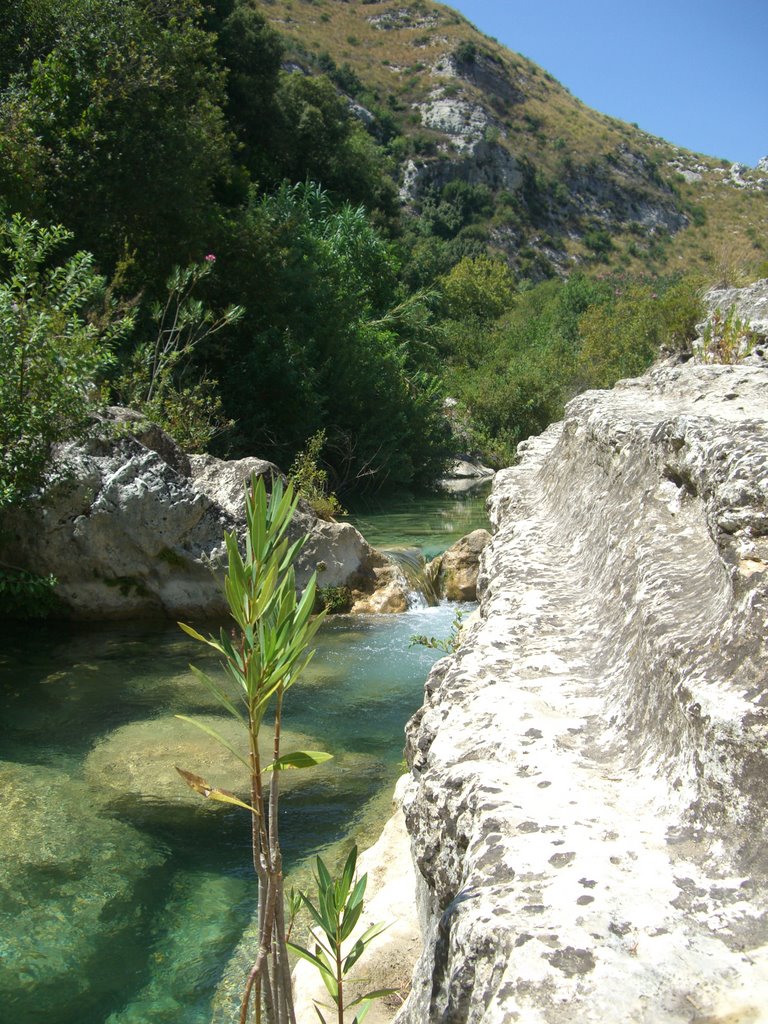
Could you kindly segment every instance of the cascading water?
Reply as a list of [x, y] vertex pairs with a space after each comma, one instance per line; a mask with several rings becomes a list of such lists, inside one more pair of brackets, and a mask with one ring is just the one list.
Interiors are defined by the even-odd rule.
[[428, 562], [420, 549], [413, 547], [390, 548], [382, 552], [399, 570], [403, 577], [408, 594], [410, 608], [424, 606], [433, 607], [439, 604], [440, 598], [437, 578], [439, 562], [434, 559]]

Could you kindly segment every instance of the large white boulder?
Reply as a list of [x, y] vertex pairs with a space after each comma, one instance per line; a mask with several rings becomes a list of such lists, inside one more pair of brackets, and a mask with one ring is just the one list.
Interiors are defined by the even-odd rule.
[[[280, 475], [274, 464], [258, 459], [225, 461], [206, 456], [187, 458], [161, 430], [122, 411], [112, 410], [110, 420], [97, 426], [87, 439], [56, 445], [44, 485], [23, 510], [6, 515], [0, 535], [0, 561], [45, 576], [51, 574], [59, 580], [56, 592], [67, 616], [92, 620], [158, 615], [175, 618], [219, 616], [227, 612], [222, 583], [225, 559], [224, 532], [245, 530], [244, 503], [245, 486], [252, 473], [269, 478]], [[293, 519], [291, 535], [307, 534], [308, 540], [297, 562], [297, 585], [301, 589], [316, 570], [320, 587], [348, 586], [360, 594], [375, 591], [378, 582], [373, 570], [386, 562], [351, 525], [320, 520], [303, 504]]]

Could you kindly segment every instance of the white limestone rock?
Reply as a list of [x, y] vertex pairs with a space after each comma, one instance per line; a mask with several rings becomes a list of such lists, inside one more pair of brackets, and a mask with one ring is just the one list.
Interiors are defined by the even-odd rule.
[[437, 12], [424, 11], [416, 5], [389, 9], [379, 14], [372, 15], [366, 19], [374, 28], [384, 31], [419, 28], [419, 29], [434, 28], [439, 20]]
[[476, 103], [471, 103], [461, 97], [446, 97], [441, 90], [437, 90], [426, 103], [418, 105], [422, 121], [425, 126], [450, 136], [457, 149], [461, 150], [480, 140], [489, 124], [489, 117], [484, 107]]
[[497, 474], [491, 501], [495, 534], [481, 561], [479, 621], [468, 627], [459, 653], [436, 664], [427, 682], [424, 705], [409, 724], [407, 753], [415, 783], [404, 807], [417, 867], [425, 949], [398, 1024], [536, 1022], [540, 1024], [656, 1024], [664, 1022], [768, 1020], [768, 790], [766, 639], [768, 635], [768, 367], [686, 364], [580, 396], [568, 405], [565, 420], [521, 446], [521, 464]]
[[489, 467], [485, 466], [476, 458], [469, 456], [456, 458], [447, 470], [445, 478], [441, 482], [442, 486], [446, 481], [470, 479], [475, 481], [484, 480], [488, 480], [495, 475], [495, 471]]
[[[133, 434], [102, 425], [86, 440], [61, 444], [54, 448], [52, 463], [41, 490], [24, 510], [6, 515], [0, 535], [0, 560], [45, 576], [52, 573], [59, 581], [56, 591], [69, 617], [91, 620], [157, 615], [176, 618], [223, 615], [227, 609], [221, 582], [225, 563], [224, 530], [244, 533], [244, 486], [252, 473], [269, 478], [280, 474], [275, 465], [257, 458], [227, 462], [208, 456], [194, 456], [189, 461], [157, 426], [126, 416], [119, 418], [112, 409], [111, 421], [128, 422]], [[301, 590], [316, 569], [321, 586], [351, 585], [361, 592], [372, 593], [378, 584], [373, 569], [387, 563], [350, 524], [320, 521], [305, 504], [294, 517], [290, 533], [309, 537], [297, 563], [297, 585]]]

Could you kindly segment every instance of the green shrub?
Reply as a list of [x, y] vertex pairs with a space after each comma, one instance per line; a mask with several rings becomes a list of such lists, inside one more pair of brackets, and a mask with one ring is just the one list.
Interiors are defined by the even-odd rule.
[[584, 237], [584, 244], [594, 252], [598, 256], [604, 256], [614, 248], [612, 240], [609, 233], [604, 228], [593, 228], [586, 233]]
[[724, 316], [719, 308], [715, 311], [705, 327], [701, 351], [698, 356], [704, 363], [736, 363], [751, 353], [757, 341], [757, 336], [748, 323], [736, 315], [735, 307], [731, 307]]
[[[349, 999], [346, 977], [372, 940], [388, 927], [385, 923], [369, 926], [350, 946], [342, 947], [351, 937], [363, 911], [363, 899], [367, 881], [367, 873], [356, 881], [357, 846], [350, 851], [340, 876], [336, 880], [332, 877], [321, 857], [317, 857], [315, 874], [316, 904], [303, 892], [293, 897], [292, 911], [303, 904], [309, 911], [313, 922], [312, 939], [313, 951], [294, 943], [288, 943], [293, 952], [310, 963], [317, 969], [334, 1004], [333, 1019], [343, 1024], [346, 1009], [358, 1008], [351, 1024], [361, 1024], [373, 1000], [387, 996], [396, 991], [392, 989], [373, 990]], [[322, 1024], [328, 1024], [318, 1002], [314, 1001], [315, 1010]]]
[[44, 618], [52, 612], [58, 605], [55, 588], [57, 581], [52, 575], [42, 577], [24, 570], [7, 567], [0, 567], [0, 615], [5, 618], [18, 619], [33, 619]]
[[0, 249], [4, 266], [0, 284], [0, 506], [19, 501], [39, 483], [53, 443], [74, 436], [87, 425], [88, 412], [101, 375], [113, 361], [113, 344], [133, 326], [132, 316], [119, 312], [107, 296], [104, 279], [96, 273], [92, 254], [79, 251], [56, 266], [53, 253], [70, 242], [73, 235], [61, 226], [46, 227], [17, 215], [0, 225]]
[[453, 55], [458, 63], [467, 65], [474, 64], [477, 58], [477, 47], [473, 42], [466, 40], [459, 43], [453, 52]]
[[348, 612], [352, 605], [352, 595], [350, 589], [346, 586], [337, 586], [335, 587], [319, 587], [317, 592], [321, 607], [329, 614], [336, 614]]
[[463, 619], [465, 614], [461, 609], [457, 609], [452, 620], [450, 635], [446, 638], [441, 638], [420, 634], [412, 634], [409, 640], [409, 647], [416, 646], [423, 646], [429, 649], [438, 650], [446, 654], [453, 654], [458, 650], [462, 642]]
[[213, 272], [217, 257], [209, 253], [204, 259], [185, 268], [175, 267], [166, 283], [167, 295], [165, 301], [154, 306], [152, 311], [155, 333], [153, 340], [140, 343], [134, 350], [127, 365], [115, 386], [118, 397], [122, 403], [143, 413], [170, 433], [185, 451], [203, 452], [214, 437], [228, 431], [234, 423], [225, 417], [217, 382], [205, 375], [189, 378], [191, 359], [206, 341], [242, 319], [245, 310], [240, 306], [230, 306], [220, 314], [214, 314], [194, 293], [199, 284]]
[[299, 495], [309, 502], [316, 514], [322, 519], [331, 520], [336, 516], [347, 514], [335, 495], [329, 491], [327, 471], [319, 465], [320, 454], [326, 442], [326, 431], [322, 428], [308, 439], [304, 448], [298, 453], [288, 474], [289, 479]]
[[625, 288], [618, 288], [611, 301], [589, 308], [579, 322], [580, 349], [577, 379], [580, 387], [611, 387], [619, 378], [636, 376], [644, 372], [663, 347], [679, 351], [684, 350], [695, 334], [695, 323], [700, 317], [702, 308], [699, 288], [694, 280], [683, 280], [664, 292], [656, 291], [649, 285], [631, 284]]

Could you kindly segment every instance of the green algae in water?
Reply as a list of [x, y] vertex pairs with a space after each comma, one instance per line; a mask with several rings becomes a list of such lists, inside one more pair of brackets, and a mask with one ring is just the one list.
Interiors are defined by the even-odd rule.
[[[0, 649], [0, 756], [5, 797], [0, 824], [0, 1011], [11, 1024], [209, 1024], [222, 976], [255, 910], [256, 889], [251, 867], [249, 822], [243, 812], [192, 813], [181, 779], [177, 803], [164, 794], [122, 793], [106, 775], [95, 771], [95, 754], [123, 731], [179, 713], [209, 715], [217, 711], [187, 668], [189, 660], [214, 671], [217, 662], [172, 626], [135, 625], [74, 632], [52, 626], [6, 637]], [[407, 649], [411, 633], [447, 635], [455, 608], [443, 606], [390, 617], [346, 617], [329, 621], [318, 638], [318, 653], [306, 676], [289, 694], [285, 725], [338, 755], [331, 778], [307, 772], [283, 797], [282, 841], [287, 870], [295, 871], [315, 852], [333, 849], [353, 832], [371, 836], [384, 820], [377, 794], [390, 793], [400, 769], [405, 721], [421, 702], [423, 682], [436, 654], [423, 648]], [[233, 988], [243, 980], [230, 971]]]

